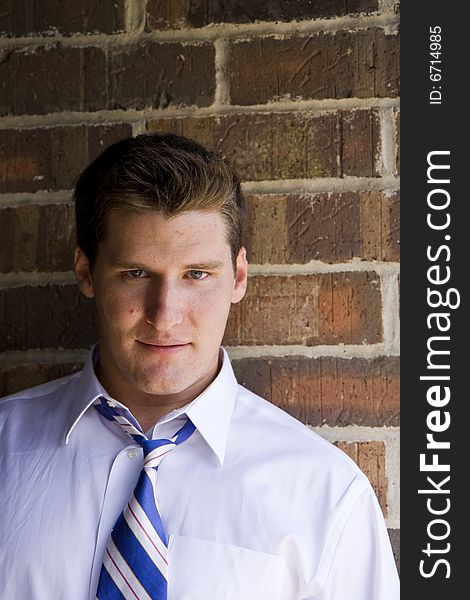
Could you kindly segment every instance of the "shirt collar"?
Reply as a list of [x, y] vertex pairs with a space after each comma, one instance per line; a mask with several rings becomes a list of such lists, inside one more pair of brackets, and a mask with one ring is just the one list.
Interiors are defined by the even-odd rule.
[[[237, 391], [237, 382], [227, 352], [221, 347], [222, 366], [216, 378], [197, 398], [187, 405], [163, 417], [159, 423], [171, 420], [185, 413], [193, 423], [205, 441], [218, 458], [219, 463], [223, 465], [233, 410]], [[79, 378], [75, 401], [69, 414], [65, 435], [65, 443], [68, 444], [73, 430], [83, 415], [98, 397], [103, 396], [108, 399], [112, 400], [97, 378], [94, 369], [97, 359], [97, 348], [95, 344], [91, 350]]]
[[103, 396], [110, 399], [106, 391], [97, 378], [94, 369], [98, 355], [98, 347], [96, 343], [91, 349], [83, 369], [80, 374], [74, 401], [71, 408], [67, 422], [65, 434], [65, 444], [69, 443], [71, 434], [78, 422], [86, 411], [93, 403], [97, 398]]
[[228, 355], [222, 348], [222, 366], [216, 378], [187, 408], [185, 412], [217, 457], [221, 466], [223, 464], [229, 432], [238, 386]]

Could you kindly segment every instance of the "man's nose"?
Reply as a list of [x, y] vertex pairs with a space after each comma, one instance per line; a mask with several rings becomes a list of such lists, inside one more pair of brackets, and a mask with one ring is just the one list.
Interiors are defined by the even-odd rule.
[[165, 332], [182, 322], [183, 315], [182, 306], [182, 292], [178, 288], [176, 283], [172, 283], [167, 281], [160, 280], [154, 282], [148, 289], [147, 294], [145, 312], [146, 321], [152, 325], [158, 332]]

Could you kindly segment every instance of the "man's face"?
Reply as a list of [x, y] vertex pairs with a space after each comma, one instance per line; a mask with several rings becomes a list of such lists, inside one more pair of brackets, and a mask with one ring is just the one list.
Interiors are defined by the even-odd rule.
[[109, 383], [115, 397], [124, 402], [126, 394], [183, 395], [189, 401], [204, 389], [212, 380], [217, 372], [219, 347], [223, 336], [231, 304], [241, 301], [246, 290], [247, 270], [245, 250], [240, 250], [235, 275], [224, 222], [217, 212], [190, 211], [169, 219], [158, 213], [135, 214], [111, 213], [108, 217], [105, 240], [100, 243], [97, 257], [91, 272], [86, 256], [78, 249], [76, 256], [76, 272], [81, 290], [88, 297], [95, 297], [100, 348], [100, 377], [105, 385]]

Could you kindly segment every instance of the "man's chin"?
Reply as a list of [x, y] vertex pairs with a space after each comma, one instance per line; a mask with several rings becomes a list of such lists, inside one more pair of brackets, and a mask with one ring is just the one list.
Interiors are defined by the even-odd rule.
[[147, 394], [155, 396], [167, 396], [179, 394], [189, 387], [191, 383], [183, 382], [163, 376], [165, 375], [157, 370], [154, 374], [150, 375], [148, 373], [143, 377], [134, 377], [134, 387]]

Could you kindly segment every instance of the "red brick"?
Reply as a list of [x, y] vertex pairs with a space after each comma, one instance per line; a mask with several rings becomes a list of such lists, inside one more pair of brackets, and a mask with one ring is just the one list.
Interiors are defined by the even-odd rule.
[[266, 263], [273, 264], [279, 264], [287, 262], [289, 248], [286, 212], [289, 195], [246, 195], [247, 213], [243, 243], [247, 250], [248, 260], [253, 263], [260, 264]]
[[381, 342], [382, 336], [380, 281], [376, 273], [353, 272], [312, 275], [282, 276], [259, 276], [250, 278], [247, 293], [242, 303], [233, 306], [224, 339], [226, 345], [304, 345], [311, 346], [321, 344], [368, 344]]
[[171, 106], [190, 105], [208, 106], [213, 100], [215, 84], [214, 48], [212, 44], [147, 43], [138, 45], [115, 46], [107, 49], [91, 47], [63, 47], [59, 45], [7, 52], [0, 64], [0, 115], [13, 114], [45, 114], [60, 111], [94, 111], [119, 108], [125, 109], [164, 108]]
[[215, 23], [229, 22], [236, 23], [251, 23], [255, 21], [287, 21], [294, 20], [298, 21], [309, 19], [361, 14], [374, 12], [378, 10], [378, 0], [354, 0], [346, 2], [339, 0], [329, 0], [321, 2], [313, 2], [309, 0], [298, 0], [294, 2], [287, 2], [283, 0], [262, 0], [255, 2], [251, 0], [240, 0], [236, 2], [222, 2], [215, 0], [147, 0], [147, 29], [158, 29], [180, 28], [191, 27], [201, 27]]
[[340, 129], [342, 134], [340, 161], [343, 175], [361, 177], [361, 176], [372, 177], [380, 175], [380, 168], [376, 165], [375, 156], [379, 155], [381, 150], [380, 145], [380, 135], [378, 114], [374, 111], [358, 110], [349, 112], [343, 111], [341, 115]]
[[351, 457], [358, 465], [368, 478], [372, 485], [377, 496], [385, 518], [388, 514], [387, 497], [387, 488], [388, 484], [387, 480], [385, 462], [385, 443], [377, 441], [370, 442], [339, 442], [334, 444]]
[[0, 161], [3, 166], [0, 176], [0, 193], [11, 192], [34, 192], [40, 190], [63, 190], [72, 188], [76, 177], [84, 167], [109, 145], [133, 134], [130, 125], [120, 124], [111, 126], [83, 126], [23, 129], [6, 129], [0, 131]]
[[346, 31], [311, 34], [307, 37], [289, 37], [285, 38], [265, 37], [233, 42], [231, 48], [230, 79], [231, 103], [239, 105], [261, 104], [285, 98], [303, 99], [396, 97], [399, 92], [399, 44], [397, 36], [387, 36], [380, 28], [353, 32]]
[[0, 351], [55, 348], [74, 349], [88, 348], [96, 339], [94, 324], [94, 306], [92, 301], [84, 298], [80, 293], [76, 285], [62, 285], [27, 286], [0, 290]]
[[239, 382], [261, 396], [269, 400], [301, 421], [312, 426], [328, 425], [335, 426], [359, 425], [364, 426], [399, 426], [400, 398], [399, 359], [395, 357], [381, 357], [372, 359], [360, 358], [345, 359], [334, 357], [307, 358], [303, 357], [269, 357], [236, 359], [233, 363]]
[[337, 111], [321, 115], [313, 112], [257, 114], [234, 114], [217, 117], [194, 117], [151, 120], [148, 125], [149, 131], [168, 131], [191, 138], [218, 152], [232, 163], [238, 171], [242, 179], [256, 181], [277, 179], [355, 176], [376, 177], [380, 175], [375, 163], [375, 158], [380, 152], [380, 136], [378, 112], [373, 110]]
[[56, 44], [53, 48], [35, 47], [6, 53], [0, 65], [0, 115], [15, 114], [44, 114], [63, 110], [88, 111], [104, 106], [106, 99], [106, 86], [102, 84], [106, 79], [105, 55], [102, 49], [90, 47], [80, 48], [63, 47]]
[[71, 363], [43, 364], [39, 363], [35, 364], [11, 365], [4, 364], [0, 365], [0, 397], [12, 394], [17, 392], [73, 373], [81, 369], [83, 365], [83, 362]]
[[169, 106], [208, 106], [213, 102], [215, 90], [215, 55], [213, 45], [208, 43], [188, 44], [154, 42], [132, 46], [116, 47], [109, 55], [109, 95], [108, 108], [165, 108]]
[[321, 260], [329, 262], [340, 262], [361, 256], [360, 197], [358, 193], [338, 193], [329, 194], [303, 195], [289, 198], [286, 208], [286, 218], [289, 242], [289, 251], [288, 262], [304, 263], [310, 260]]
[[82, 0], [78, 3], [74, 0], [50, 0], [46, 2], [29, 0], [3, 0], [0, 18], [0, 32], [9, 36], [50, 35], [54, 33], [64, 34], [81, 33], [114, 33], [125, 30], [125, 0], [101, 0], [97, 2], [93, 0]]
[[72, 204], [52, 204], [50, 205], [25, 205], [14, 208], [10, 207], [0, 210], [0, 239], [2, 239], [2, 251], [0, 255], [0, 272], [67, 271], [71, 269], [73, 264], [73, 251], [75, 243], [74, 208]]
[[347, 192], [326, 194], [248, 195], [246, 199], [248, 208], [246, 232], [244, 242], [247, 248], [249, 260], [256, 264], [306, 263], [312, 260], [318, 260], [330, 263], [341, 262], [359, 258], [365, 260], [397, 261], [399, 257], [400, 222], [399, 217], [399, 193], [371, 192]]
[[366, 260], [399, 261], [400, 257], [400, 192], [383, 193], [373, 192], [361, 194], [360, 210], [362, 251], [361, 256]]

